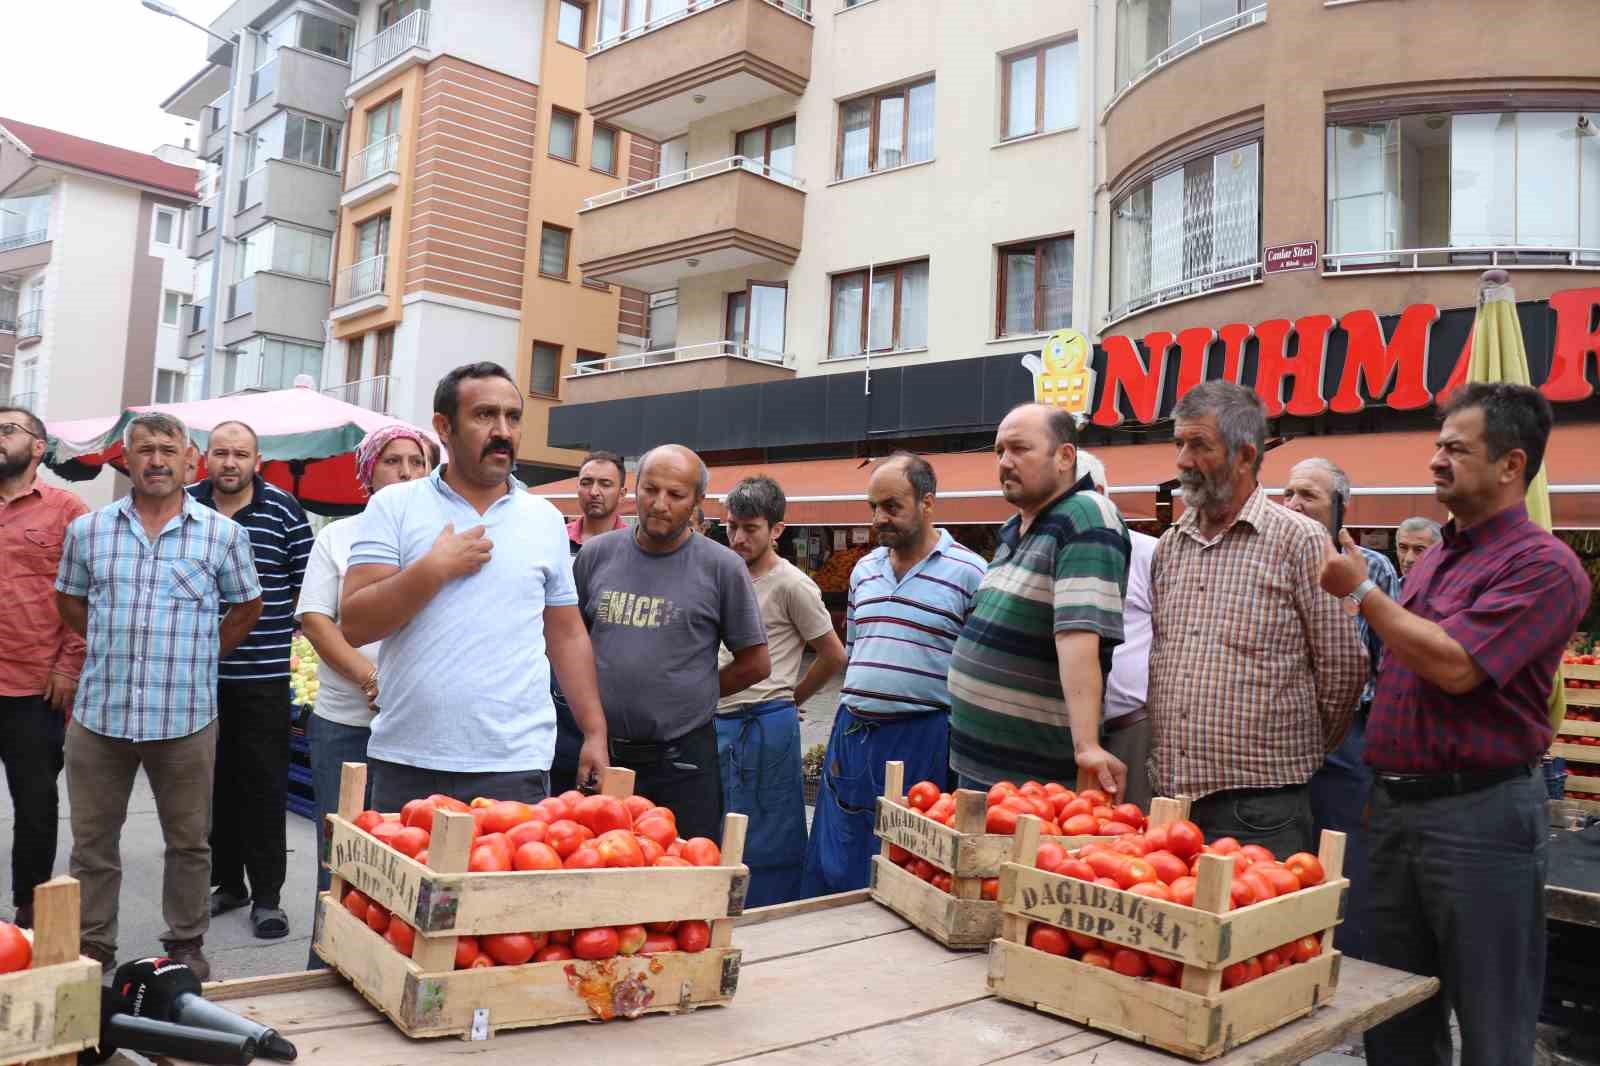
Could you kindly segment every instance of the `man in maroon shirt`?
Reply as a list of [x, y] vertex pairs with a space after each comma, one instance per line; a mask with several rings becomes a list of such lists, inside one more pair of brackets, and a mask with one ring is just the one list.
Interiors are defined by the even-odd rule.
[[1454, 1009], [1462, 1034], [1462, 1066], [1526, 1066], [1531, 1063], [1545, 968], [1546, 794], [1538, 765], [1553, 736], [1547, 710], [1555, 669], [1589, 599], [1589, 582], [1571, 550], [1528, 519], [1524, 501], [1528, 484], [1540, 468], [1554, 417], [1549, 402], [1534, 388], [1506, 384], [1466, 385], [1447, 405], [1431, 468], [1437, 497], [1455, 516], [1442, 530], [1442, 543], [1415, 564], [1397, 603], [1367, 581], [1366, 563], [1346, 533], [1342, 555], [1329, 550], [1320, 581], [1326, 592], [1351, 599], [1386, 646], [1367, 730], [1365, 759], [1377, 774], [1370, 802], [1370, 959], [1377, 963], [1441, 978], [1443, 993], [1366, 1034], [1366, 1056], [1372, 1066], [1447, 1066], [1451, 1062], [1450, 1011]]
[[75, 494], [41, 483], [36, 472], [46, 450], [45, 426], [30, 410], [0, 407], [0, 598], [6, 605], [8, 639], [0, 644], [0, 754], [15, 812], [11, 876], [17, 925], [32, 927], [34, 887], [50, 878], [55, 861], [58, 818], [57, 777], [62, 770], [65, 730], [85, 653], [84, 641], [64, 626], [56, 610], [54, 586], [67, 526], [88, 508]]

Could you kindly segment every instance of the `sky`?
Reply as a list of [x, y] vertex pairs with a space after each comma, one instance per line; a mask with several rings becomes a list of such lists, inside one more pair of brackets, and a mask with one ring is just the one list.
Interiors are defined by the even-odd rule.
[[[203, 67], [208, 38], [202, 31], [144, 8], [138, 0], [1, 0], [0, 30], [8, 41], [0, 68], [0, 115], [145, 153], [164, 143], [182, 144], [186, 136], [195, 143], [194, 125], [160, 111], [160, 103]], [[229, 6], [229, 0], [171, 0], [172, 6], [188, 18], [206, 25]]]

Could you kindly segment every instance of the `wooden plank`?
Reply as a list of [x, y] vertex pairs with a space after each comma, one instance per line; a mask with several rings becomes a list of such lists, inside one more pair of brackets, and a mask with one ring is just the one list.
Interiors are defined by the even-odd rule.
[[248, 998], [257, 998], [287, 993], [345, 986], [337, 971], [321, 969], [210, 982], [203, 986], [204, 997], [209, 1000], [220, 1001]]
[[1600, 894], [1556, 885], [1546, 885], [1546, 919], [1600, 927]]
[[1583, 680], [1600, 681], [1600, 665], [1592, 665], [1572, 663], [1563, 663], [1562, 668], [1565, 677], [1569, 680]]
[[962, 899], [941, 890], [902, 869], [879, 854], [872, 857], [871, 893], [873, 898], [949, 948], [976, 950], [984, 948], [999, 932], [1001, 913], [1000, 905], [994, 901]]
[[1594, 799], [1600, 796], [1600, 775], [1592, 775], [1588, 776], [1575, 774], [1570, 772], [1565, 782], [1565, 791], [1569, 796], [1576, 793], [1583, 799]]
[[804, 914], [862, 903], [870, 898], [870, 891], [866, 888], [745, 910], [736, 918], [736, 926], [741, 927], [775, 921]]
[[[1569, 717], [1564, 719], [1558, 736], [1600, 736], [1600, 722], [1587, 721]], [[1596, 692], [1596, 705], [1600, 705], [1600, 692]]]
[[[884, 797], [878, 797], [875, 834], [887, 844], [894, 844], [924, 859], [955, 877], [996, 877], [1002, 862], [1010, 857], [1013, 835], [978, 832], [964, 833], [953, 827], [942, 825], [914, 809]], [[1091, 836], [1044, 836], [1072, 851], [1095, 839]]]
[[[1553, 757], [1583, 762], [1600, 764], [1600, 747], [1570, 743], [1556, 742], [1549, 747], [1549, 754]], [[1589, 724], [1587, 723], [1573, 723], [1577, 724]]]
[[1566, 686], [1565, 696], [1569, 706], [1577, 706], [1600, 707], [1600, 689], [1578, 689], [1570, 686]]
[[771, 960], [908, 930], [913, 927], [901, 916], [869, 899], [862, 904], [825, 911], [800, 914], [783, 921], [736, 929], [734, 942], [743, 952], [743, 966], [746, 971]]

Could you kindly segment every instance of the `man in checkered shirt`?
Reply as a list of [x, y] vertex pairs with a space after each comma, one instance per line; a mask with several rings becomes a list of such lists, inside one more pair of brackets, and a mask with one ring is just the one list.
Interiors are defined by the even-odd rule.
[[[121, 878], [120, 837], [136, 772], [143, 767], [155, 799], [166, 848], [163, 884], [164, 953], [208, 979], [210, 970], [201, 948], [210, 917], [210, 851], [208, 840], [215, 759], [218, 662], [241, 643], [261, 615], [261, 591], [248, 535], [242, 527], [189, 497], [183, 487], [191, 449], [184, 423], [166, 414], [137, 415], [124, 430], [124, 446], [132, 488], [129, 496], [78, 518], [69, 526], [56, 584], [58, 610], [67, 626], [87, 639], [87, 654], [66, 739], [65, 758], [73, 837], [70, 871], [82, 884], [82, 951], [109, 969], [114, 968]], [[221, 603], [232, 606], [218, 621]]]

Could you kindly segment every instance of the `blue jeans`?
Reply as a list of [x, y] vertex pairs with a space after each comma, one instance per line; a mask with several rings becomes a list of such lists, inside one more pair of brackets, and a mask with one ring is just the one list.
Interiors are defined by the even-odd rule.
[[718, 754], [726, 811], [744, 813], [749, 819], [743, 860], [751, 871], [745, 906], [750, 908], [788, 902], [798, 898], [807, 842], [798, 712], [793, 700], [773, 700], [716, 716]]
[[[325, 843], [326, 815], [337, 812], [343, 762], [367, 762], [367, 746], [372, 732], [366, 727], [355, 727], [334, 722], [313, 713], [308, 720], [306, 728], [316, 809], [315, 823], [317, 835], [317, 891], [319, 895], [329, 888], [332, 873], [322, 865]], [[312, 951], [308, 969], [326, 968], [325, 963]], [[363, 808], [370, 805], [371, 783], [369, 778]]]

